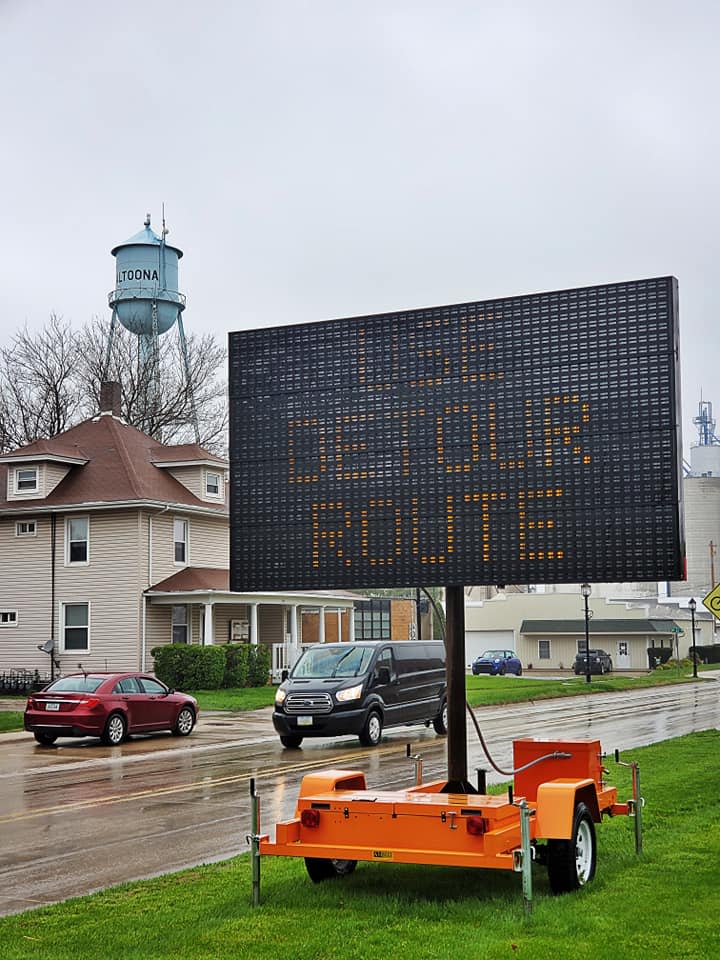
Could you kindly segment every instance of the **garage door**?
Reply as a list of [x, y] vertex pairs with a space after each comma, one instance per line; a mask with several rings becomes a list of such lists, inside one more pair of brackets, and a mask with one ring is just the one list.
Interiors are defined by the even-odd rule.
[[495, 631], [466, 631], [465, 638], [465, 655], [466, 665], [469, 667], [474, 659], [483, 652], [488, 649], [500, 648], [515, 649], [514, 630]]

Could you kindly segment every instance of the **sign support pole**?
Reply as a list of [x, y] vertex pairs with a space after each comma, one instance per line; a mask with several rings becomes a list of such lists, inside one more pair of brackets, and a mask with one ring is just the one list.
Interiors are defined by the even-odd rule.
[[468, 792], [467, 771], [466, 695], [465, 680], [465, 637], [464, 586], [446, 586], [446, 658], [448, 710], [448, 733], [447, 746], [448, 780], [446, 792]]

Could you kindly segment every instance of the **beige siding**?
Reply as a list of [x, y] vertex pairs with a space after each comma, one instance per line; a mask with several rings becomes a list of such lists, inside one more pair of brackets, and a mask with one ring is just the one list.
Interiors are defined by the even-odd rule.
[[[50, 520], [48, 516], [0, 518], [0, 557], [3, 561], [0, 579], [0, 609], [17, 609], [17, 626], [0, 627], [0, 664], [3, 669], [38, 669], [44, 672], [49, 669], [49, 656], [38, 651], [37, 646], [52, 638], [50, 585], [51, 557]], [[15, 525], [17, 519], [33, 519], [36, 523], [37, 536], [16, 538]]]
[[152, 523], [152, 564], [151, 575], [152, 583], [155, 584], [173, 575], [185, 566], [174, 562], [173, 522], [175, 518], [187, 520], [188, 524], [188, 566], [196, 566], [210, 568], [229, 568], [229, 530], [227, 517], [208, 517], [186, 514], [179, 511], [169, 511], [156, 514]]
[[199, 465], [195, 466], [181, 466], [170, 468], [163, 468], [198, 498], [203, 498], [204, 494], [203, 484], [204, 480], [204, 475], [203, 468]]
[[88, 669], [133, 669], [139, 665], [138, 652], [142, 584], [138, 562], [140, 551], [137, 510], [91, 513], [90, 525], [89, 563], [85, 565], [67, 565], [63, 562], [64, 552], [59, 541], [60, 559], [56, 571], [56, 615], [59, 620], [62, 603], [87, 601], [90, 605], [90, 652], [80, 655], [74, 651], [60, 656], [63, 671], [74, 667], [79, 659]]
[[53, 463], [48, 463], [43, 466], [45, 466], [44, 495], [48, 496], [55, 488], [67, 475], [70, 469], [70, 466]]

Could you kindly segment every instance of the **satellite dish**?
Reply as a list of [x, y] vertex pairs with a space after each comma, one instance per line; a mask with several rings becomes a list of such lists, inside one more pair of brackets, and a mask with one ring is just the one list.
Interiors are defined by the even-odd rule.
[[42, 644], [43, 645], [38, 645], [38, 649], [45, 653], [50, 654], [52, 653], [55, 647], [55, 642], [51, 639]]

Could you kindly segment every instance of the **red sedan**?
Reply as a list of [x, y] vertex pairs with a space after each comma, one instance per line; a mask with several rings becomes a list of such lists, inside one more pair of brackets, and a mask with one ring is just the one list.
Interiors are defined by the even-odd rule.
[[193, 697], [170, 689], [154, 677], [138, 673], [97, 673], [73, 674], [59, 678], [28, 699], [24, 716], [24, 728], [33, 734], [38, 743], [45, 746], [53, 744], [58, 737], [98, 736], [106, 745], [117, 746], [130, 734], [168, 730], [177, 736], [188, 736], [193, 729], [198, 716], [198, 703]]

